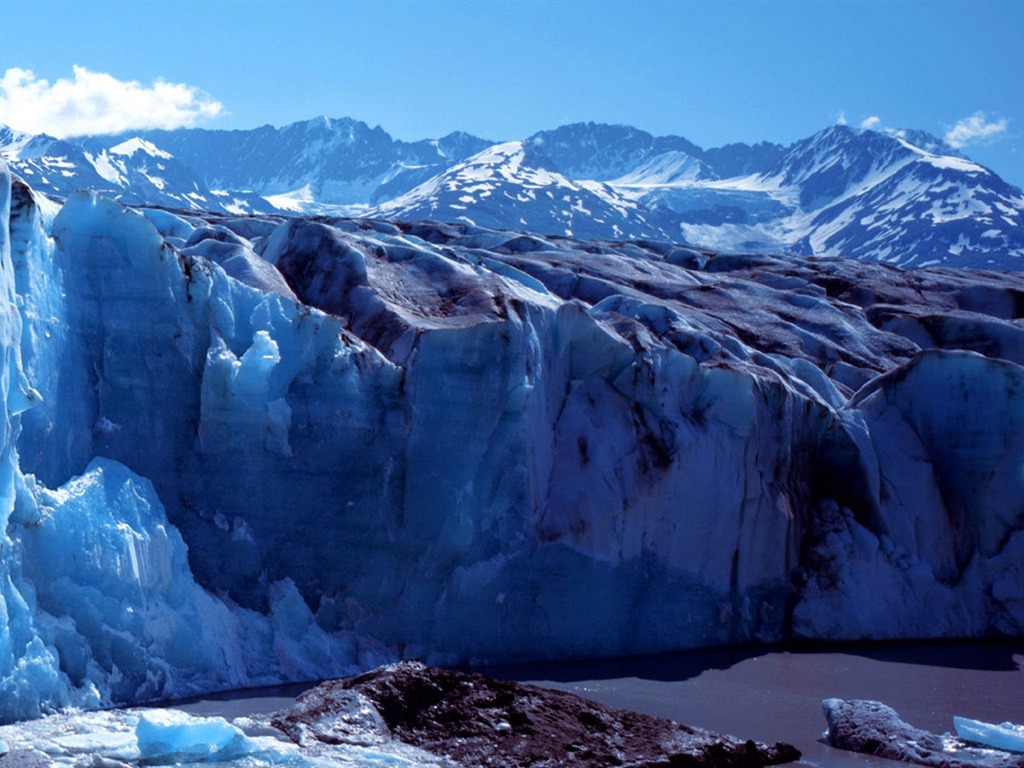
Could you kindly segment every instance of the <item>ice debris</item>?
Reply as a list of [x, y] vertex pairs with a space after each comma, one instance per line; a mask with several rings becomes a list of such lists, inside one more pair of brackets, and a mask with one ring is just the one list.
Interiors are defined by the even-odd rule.
[[998, 724], [989, 723], [960, 716], [955, 716], [953, 720], [956, 733], [963, 740], [978, 745], [1005, 751], [1024, 754], [1024, 725], [1005, 722]]

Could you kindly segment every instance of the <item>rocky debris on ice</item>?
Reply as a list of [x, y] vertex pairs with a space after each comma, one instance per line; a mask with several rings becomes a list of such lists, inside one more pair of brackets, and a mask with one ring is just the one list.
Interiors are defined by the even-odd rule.
[[828, 745], [841, 749], [878, 756], [883, 758], [938, 768], [1024, 768], [1024, 756], [988, 747], [974, 746], [949, 734], [937, 734], [914, 727], [903, 721], [893, 709], [877, 701], [863, 700], [845, 700], [833, 698], [824, 700], [822, 706], [828, 726], [826, 737]]
[[53, 764], [44, 754], [33, 749], [18, 749], [5, 752], [0, 758], [0, 768], [47, 768]]
[[750, 767], [776, 764], [799, 759], [798, 749], [782, 742], [770, 745], [687, 727], [662, 718], [607, 707], [569, 693], [457, 671], [429, 667], [417, 662], [401, 662], [349, 679], [326, 682], [302, 695], [293, 707], [277, 713], [271, 722], [298, 742], [346, 743], [373, 733], [382, 739], [387, 730], [397, 739], [445, 757], [462, 766], [532, 767], [617, 765], [638, 768], [661, 766], [721, 766]]

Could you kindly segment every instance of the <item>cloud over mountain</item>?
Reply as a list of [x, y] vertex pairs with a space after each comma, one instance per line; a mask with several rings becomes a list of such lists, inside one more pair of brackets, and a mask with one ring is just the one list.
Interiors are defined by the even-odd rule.
[[957, 149], [973, 144], [995, 140], [1005, 135], [1008, 127], [1008, 121], [1004, 118], [990, 122], [984, 113], [979, 111], [970, 116], [959, 121], [946, 132], [945, 139], [948, 144]]
[[215, 117], [225, 112], [223, 104], [194, 86], [157, 79], [149, 86], [136, 81], [123, 81], [109, 74], [94, 71], [74, 65], [72, 78], [61, 78], [51, 82], [26, 69], [10, 67], [0, 78], [0, 121], [23, 131], [48, 134], [59, 137], [152, 128], [174, 128], [192, 126], [198, 121]]

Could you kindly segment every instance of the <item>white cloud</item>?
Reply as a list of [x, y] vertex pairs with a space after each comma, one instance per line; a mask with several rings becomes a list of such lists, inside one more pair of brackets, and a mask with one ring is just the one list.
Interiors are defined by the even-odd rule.
[[837, 125], [843, 126], [847, 125], [847, 119], [845, 113], [842, 109], [838, 114], [835, 121]]
[[135, 81], [122, 81], [108, 74], [95, 72], [75, 65], [72, 79], [59, 79], [52, 83], [35, 75], [32, 71], [19, 68], [8, 69], [0, 79], [0, 123], [28, 133], [47, 133], [59, 138], [82, 134], [118, 132], [131, 129], [174, 128], [194, 125], [197, 120], [215, 117], [224, 113], [223, 105], [197, 88], [181, 83], [170, 83], [158, 78], [150, 87]]
[[869, 116], [860, 123], [860, 129], [865, 130], [875, 130], [881, 125], [881, 119], [877, 116]]
[[945, 136], [945, 141], [951, 146], [958, 149], [970, 144], [991, 142], [1000, 138], [1007, 132], [1008, 122], [1005, 118], [989, 122], [983, 112], [977, 112], [973, 115], [961, 120], [948, 130]]

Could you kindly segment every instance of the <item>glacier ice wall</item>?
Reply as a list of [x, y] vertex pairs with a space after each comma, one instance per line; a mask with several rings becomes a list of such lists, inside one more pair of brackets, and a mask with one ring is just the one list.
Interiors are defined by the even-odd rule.
[[342, 219], [239, 218], [127, 207], [81, 192], [59, 207], [4, 176], [4, 425], [0, 509], [6, 522], [2, 569], [7, 618], [2, 673], [6, 718], [61, 705], [131, 701], [273, 680], [322, 677], [389, 657], [484, 661], [612, 655], [761, 640], [1018, 634], [1024, 624], [1022, 408], [1024, 278], [992, 273], [896, 269], [840, 260], [816, 262], [718, 254], [657, 242], [601, 243], [434, 223], [402, 224]]
[[[0, 561], [0, 688], [3, 692], [0, 719], [26, 717], [61, 706], [95, 706], [168, 697], [213, 689], [352, 671], [359, 663], [359, 649], [350, 637], [321, 630], [292, 582], [284, 578], [269, 585], [263, 613], [251, 611], [198, 585], [190, 569], [185, 541], [167, 518], [151, 482], [104, 454], [103, 438], [122, 427], [105, 415], [103, 376], [133, 376], [127, 356], [141, 351], [124, 340], [135, 318], [119, 316], [105, 328], [102, 311], [89, 313], [114, 280], [124, 280], [114, 290], [154, 302], [167, 300], [104, 263], [88, 278], [78, 271], [85, 263], [67, 264], [61, 236], [83, 243], [105, 243], [108, 222], [126, 213], [87, 195], [55, 219], [50, 206], [0, 167], [0, 257], [3, 285], [3, 469], [0, 473], [0, 506], [5, 530]], [[133, 236], [156, 250], [138, 252], [154, 257], [158, 275], [162, 258], [178, 258], [145, 222], [132, 215], [111, 227], [113, 254], [128, 260], [136, 253]], [[149, 406], [132, 399], [121, 407], [137, 407], [134, 442], [172, 440], [173, 433], [150, 431]], [[170, 405], [179, 394], [171, 389], [180, 379], [161, 382]], [[83, 227], [71, 236], [64, 227], [71, 216]], [[150, 376], [167, 372], [150, 360]], [[90, 354], [89, 344], [98, 344], [99, 355]], [[40, 393], [29, 380], [45, 382]]]

